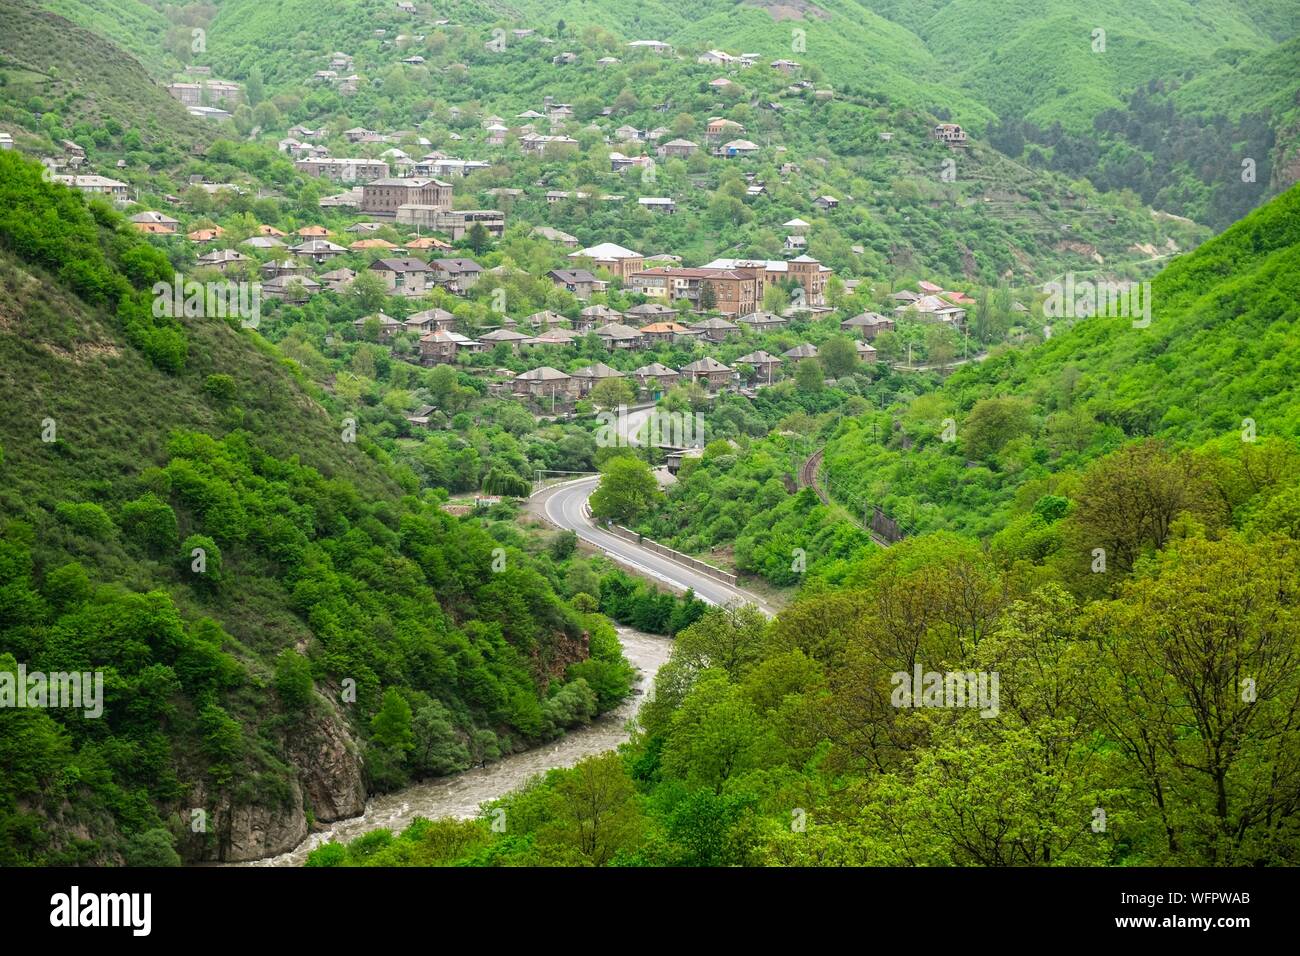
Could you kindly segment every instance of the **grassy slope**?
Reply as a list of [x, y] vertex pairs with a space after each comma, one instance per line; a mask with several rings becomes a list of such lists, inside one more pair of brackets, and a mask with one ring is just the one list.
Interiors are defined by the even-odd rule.
[[[1120, 97], [1150, 79], [1175, 76], [1189, 69], [1201, 71], [1213, 68], [1215, 52], [1226, 48], [1259, 49], [1295, 33], [1294, 23], [1287, 27], [1284, 3], [1243, 4], [1227, 0], [1196, 4], [1173, 0], [1103, 0], [1083, 6], [1063, 0], [1029, 3], [1018, 0], [951, 0], [915, 29], [938, 58], [956, 66], [955, 82], [973, 91], [989, 108], [1011, 115], [1023, 115], [1043, 125], [1058, 119], [1069, 128], [1086, 129], [1098, 107], [1119, 105]], [[1106, 30], [1106, 52], [1094, 54], [1091, 49], [1093, 29]]]
[[1174, 93], [1174, 99], [1180, 108], [1209, 112], [1220, 112], [1233, 118], [1243, 113], [1269, 110], [1277, 123], [1293, 122], [1300, 110], [1300, 38], [1294, 38], [1277, 46], [1237, 58], [1191, 80]]
[[138, 130], [144, 145], [206, 142], [212, 134], [149, 76], [141, 64], [100, 35], [22, 0], [9, 0], [0, 6], [0, 72], [11, 74], [11, 86], [4, 97], [24, 104], [29, 96], [38, 96], [55, 106], [72, 123], [84, 122], [96, 127], [113, 118], [125, 128]]
[[164, 46], [166, 35], [172, 24], [166, 16], [153, 6], [139, 0], [41, 0], [40, 6], [111, 40], [129, 52], [156, 74], [161, 75], [174, 65]]

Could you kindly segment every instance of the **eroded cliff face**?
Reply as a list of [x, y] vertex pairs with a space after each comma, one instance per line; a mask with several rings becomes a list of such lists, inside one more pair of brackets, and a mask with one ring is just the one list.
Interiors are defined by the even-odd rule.
[[1278, 159], [1273, 166], [1271, 188], [1279, 193], [1284, 191], [1300, 180], [1300, 145], [1296, 144], [1297, 137], [1300, 137], [1300, 123], [1296, 123], [1291, 128], [1279, 131], [1278, 139], [1282, 144], [1277, 151]]
[[[246, 791], [236, 787], [233, 792], [216, 791], [208, 781], [194, 785], [187, 803], [205, 812], [204, 832], [193, 833], [192, 812], [182, 814], [187, 820], [187, 831], [177, 850], [190, 862], [244, 862], [289, 852], [305, 839], [310, 829], [308, 810], [315, 822], [325, 823], [360, 815], [364, 810], [366, 798], [361, 750], [337, 701], [322, 693], [311, 716], [285, 729], [282, 742], [284, 758], [289, 766], [289, 776], [267, 785], [258, 798], [248, 800]], [[281, 789], [279, 801], [268, 790]]]
[[187, 832], [176, 848], [187, 862], [244, 862], [287, 851], [302, 841], [308, 833], [307, 819], [303, 808], [302, 791], [296, 780], [289, 780], [284, 801], [240, 802], [239, 792], [212, 792], [207, 782], [196, 784], [188, 800], [204, 814], [200, 832], [193, 832], [194, 818], [189, 818]]
[[361, 749], [336, 701], [322, 693], [320, 697], [328, 716], [287, 737], [287, 752], [296, 768], [306, 807], [318, 822], [331, 822], [359, 815], [364, 810], [366, 797]]
[[565, 672], [570, 665], [587, 659], [590, 655], [590, 635], [584, 631], [576, 637], [570, 637], [561, 632], [556, 632], [544, 646], [540, 644], [531, 651], [532, 670], [535, 678], [542, 687], [549, 681], [563, 679]]
[[270, 807], [253, 804], [226, 804], [219, 817], [219, 824], [225, 824], [218, 829], [220, 860], [241, 861], [253, 860], [283, 852], [297, 845], [307, 836], [308, 826], [302, 802], [302, 790], [294, 781], [291, 785], [292, 802], [290, 807]]

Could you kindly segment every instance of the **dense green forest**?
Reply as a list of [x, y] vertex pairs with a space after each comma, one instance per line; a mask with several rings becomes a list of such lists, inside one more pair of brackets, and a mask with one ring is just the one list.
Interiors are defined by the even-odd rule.
[[1005, 153], [1018, 157], [1025, 153], [1032, 164], [1087, 178], [1099, 188], [1107, 190], [1132, 189], [1154, 208], [1175, 210], [1218, 228], [1226, 227], [1256, 206], [1277, 179], [1273, 164], [1278, 133], [1267, 112], [1244, 114], [1233, 121], [1222, 113], [1210, 116], [1182, 111], [1156, 80], [1132, 93], [1123, 108], [1109, 108], [1096, 115], [1092, 131], [1071, 134], [1056, 123], [1046, 130], [1027, 120], [1007, 119], [990, 131], [990, 142]]

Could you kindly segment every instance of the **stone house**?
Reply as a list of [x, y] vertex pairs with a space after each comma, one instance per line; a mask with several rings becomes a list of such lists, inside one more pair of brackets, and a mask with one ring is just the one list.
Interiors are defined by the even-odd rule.
[[682, 367], [681, 374], [686, 379], [700, 383], [710, 392], [715, 392], [725, 387], [732, 381], [733, 370], [712, 357], [705, 357]]
[[375, 260], [368, 268], [383, 279], [386, 287], [391, 294], [416, 297], [426, 294], [431, 287], [430, 278], [433, 270], [422, 260], [415, 258], [390, 258]]

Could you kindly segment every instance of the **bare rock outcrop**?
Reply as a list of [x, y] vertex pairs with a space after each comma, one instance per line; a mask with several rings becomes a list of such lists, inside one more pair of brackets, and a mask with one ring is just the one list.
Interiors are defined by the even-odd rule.
[[364, 811], [366, 797], [361, 750], [336, 702], [322, 693], [318, 700], [318, 710], [323, 709], [324, 717], [313, 717], [301, 731], [290, 734], [287, 744], [288, 755], [298, 771], [298, 778], [306, 803], [317, 822], [330, 822], [357, 816]]
[[[204, 784], [197, 785], [190, 793], [192, 805], [202, 811], [202, 828], [196, 831], [192, 825], [177, 849], [187, 861], [245, 862], [283, 853], [297, 846], [307, 836], [308, 830], [301, 789], [295, 780], [291, 780], [285, 801], [238, 802], [230, 792], [209, 794]], [[186, 821], [192, 824], [195, 818], [191, 815]]]

